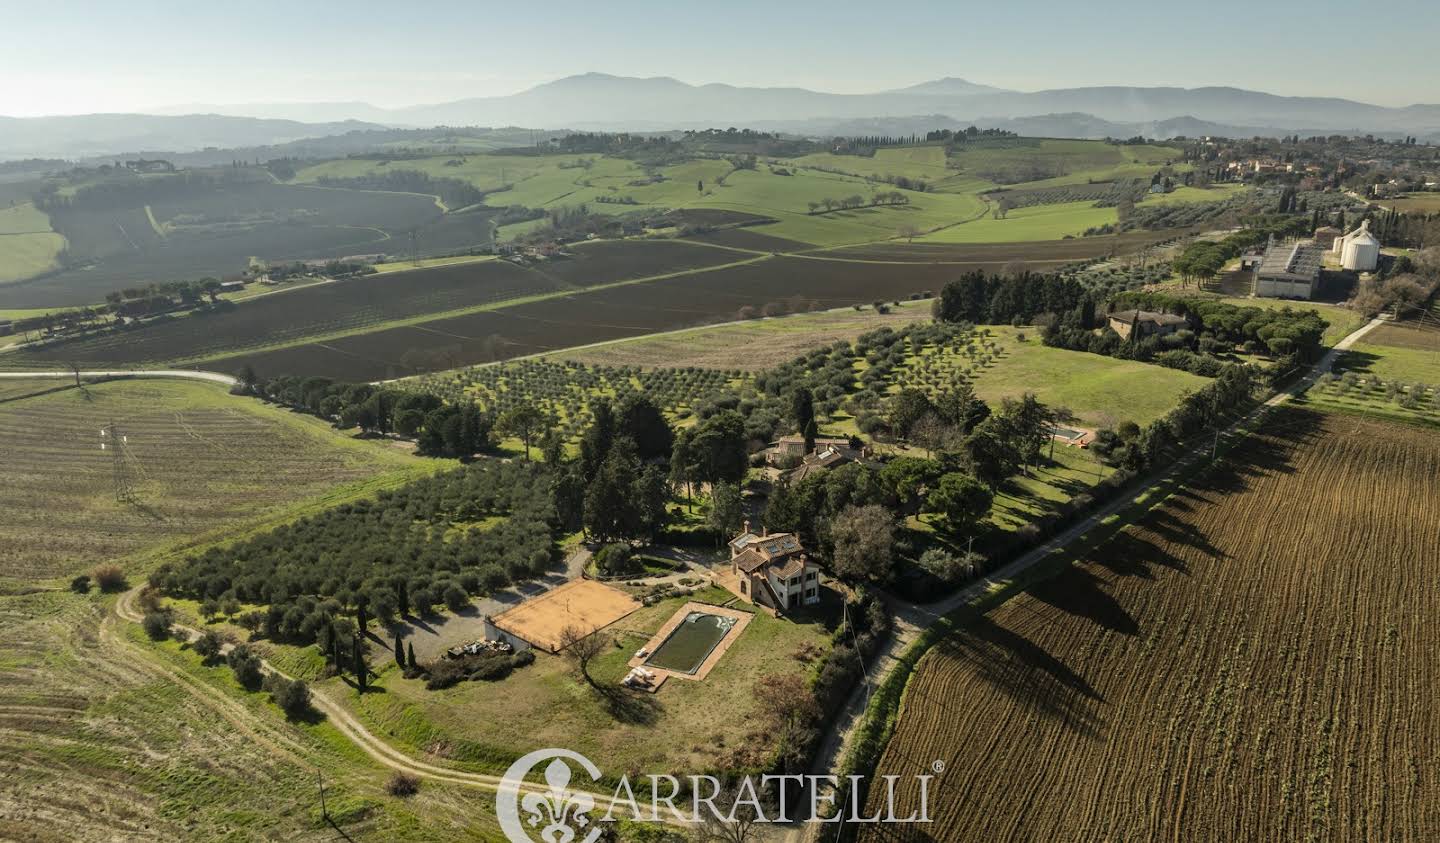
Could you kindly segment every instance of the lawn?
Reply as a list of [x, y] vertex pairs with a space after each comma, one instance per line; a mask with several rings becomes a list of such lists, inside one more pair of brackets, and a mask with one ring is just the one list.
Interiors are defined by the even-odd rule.
[[0, 209], [0, 283], [23, 280], [53, 269], [56, 265], [56, 258], [67, 243], [64, 238], [52, 230], [48, 216], [29, 203]]
[[[1210, 381], [1206, 378], [1156, 365], [1043, 346], [1035, 329], [990, 326], [989, 330], [997, 337], [1003, 350], [990, 367], [975, 370], [975, 388], [980, 397], [995, 405], [1003, 398], [1034, 392], [1046, 405], [1070, 408], [1085, 425], [1098, 426], [1130, 420], [1142, 426], [1170, 411], [1184, 393], [1200, 389]], [[1026, 342], [1016, 340], [1018, 333], [1026, 333]]]
[[1337, 367], [1356, 371], [1364, 375], [1375, 375], [1385, 380], [1416, 381], [1432, 384], [1440, 384], [1440, 331], [1386, 325], [1371, 332], [1362, 340], [1354, 344]]
[[1087, 229], [1117, 222], [1116, 208], [1095, 208], [1093, 202], [1081, 201], [1013, 209], [1001, 220], [988, 215], [933, 232], [916, 239], [919, 243], [966, 243], [1017, 242], [1060, 239], [1079, 236]]
[[[387, 663], [378, 682], [383, 691], [359, 697], [348, 693], [343, 697], [374, 731], [410, 748], [425, 749], [482, 770], [501, 771], [515, 757], [540, 747], [563, 746], [601, 762], [609, 775], [631, 772], [686, 774], [723, 766], [748, 766], [747, 752], [764, 753], [768, 746], [756, 717], [760, 709], [754, 689], [759, 678], [773, 673], [809, 671], [795, 655], [805, 645], [827, 651], [830, 632], [826, 622], [816, 618], [778, 619], [759, 613], [704, 681], [671, 680], [655, 695], [628, 693], [622, 708], [611, 708], [577, 676], [567, 659], [538, 652], [536, 662], [497, 682], [466, 682], [442, 691], [425, 691], [422, 680], [405, 680]], [[602, 687], [614, 688], [629, 669], [626, 661], [688, 600], [720, 604], [733, 598], [727, 591], [713, 587], [690, 597], [669, 598], [640, 610], [605, 630], [620, 642], [591, 664], [592, 675]], [[827, 608], [827, 617], [838, 613], [838, 605]]]
[[[101, 562], [121, 561], [135, 578], [160, 555], [295, 517], [298, 508], [327, 505], [434, 469], [434, 465], [380, 444], [341, 437], [321, 421], [230, 395], [219, 385], [151, 379], [89, 385], [0, 403], [0, 441], [5, 442], [0, 484], [0, 582], [35, 584], [72, 575]], [[100, 427], [117, 423], [126, 438], [124, 463], [136, 494], [133, 504], [116, 501], [111, 444], [101, 450]]]

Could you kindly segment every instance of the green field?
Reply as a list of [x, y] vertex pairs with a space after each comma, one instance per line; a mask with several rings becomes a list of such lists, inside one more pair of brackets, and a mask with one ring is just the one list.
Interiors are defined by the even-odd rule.
[[[313, 181], [323, 177], [350, 177], [392, 169], [416, 169], [436, 177], [462, 178], [493, 192], [484, 201], [493, 206], [521, 205], [547, 209], [582, 205], [602, 214], [681, 208], [730, 210], [769, 217], [776, 221], [761, 230], [768, 234], [822, 247], [895, 239], [904, 228], [935, 232], [934, 242], [1011, 242], [1061, 238], [1115, 220], [1113, 209], [1094, 209], [1087, 203], [1011, 212], [1011, 227], [980, 225], [958, 232], [952, 226], [982, 217], [987, 207], [978, 195], [995, 188], [994, 175], [1029, 176], [1010, 183], [1014, 188], [1045, 187], [1149, 176], [1180, 153], [1171, 147], [1113, 145], [1098, 141], [1013, 138], [963, 145], [948, 158], [944, 146], [933, 144], [878, 149], [873, 156], [820, 153], [761, 161], [754, 170], [735, 170], [729, 161], [706, 157], [668, 166], [646, 167], [632, 160], [598, 155], [490, 156], [442, 156], [386, 163], [361, 159], [326, 162], [301, 170], [296, 181]], [[894, 189], [884, 179], [896, 176], [924, 180], [932, 186], [929, 192], [905, 191], [910, 205], [809, 214], [808, 203]], [[1223, 199], [1230, 191], [1182, 191], [1169, 201], [1202, 201]], [[505, 226], [501, 235], [510, 238], [538, 226], [538, 222]]]
[[1386, 380], [1415, 381], [1440, 384], [1440, 333], [1432, 329], [1406, 328], [1387, 324], [1375, 330], [1353, 345], [1339, 365], [1368, 375], [1372, 374]]
[[0, 284], [27, 279], [55, 268], [57, 257], [66, 244], [65, 239], [52, 230], [48, 217], [32, 204], [26, 203], [0, 209]]
[[[989, 327], [1004, 349], [991, 367], [977, 370], [975, 384], [978, 395], [991, 403], [1033, 391], [1045, 404], [1070, 408], [1086, 425], [1107, 425], [1129, 420], [1143, 426], [1171, 410], [1185, 392], [1199, 390], [1209, 379], [1165, 367], [1043, 346], [1035, 329], [1000, 327]], [[1019, 343], [1015, 335], [1025, 332], [1027, 340]]]
[[1042, 205], [1013, 209], [1002, 219], [985, 216], [976, 220], [941, 229], [916, 239], [918, 243], [978, 243], [1053, 240], [1080, 236], [1086, 229], [1117, 222], [1116, 208], [1095, 208], [1092, 202], [1069, 202], [1052, 205]]

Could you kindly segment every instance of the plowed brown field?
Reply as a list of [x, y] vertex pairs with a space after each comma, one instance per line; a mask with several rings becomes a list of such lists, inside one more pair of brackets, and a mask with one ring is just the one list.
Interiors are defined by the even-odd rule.
[[[877, 772], [910, 777], [946, 765], [931, 785], [929, 826], [867, 826], [861, 840], [1018, 841], [1414, 841], [1440, 839], [1440, 634], [1440, 438], [1423, 429], [1292, 409], [1271, 419], [1269, 435], [1255, 438], [1221, 470], [1194, 484], [1079, 563], [946, 640], [925, 658], [906, 692], [904, 710]], [[908, 815], [916, 795], [904, 790], [897, 816]]]

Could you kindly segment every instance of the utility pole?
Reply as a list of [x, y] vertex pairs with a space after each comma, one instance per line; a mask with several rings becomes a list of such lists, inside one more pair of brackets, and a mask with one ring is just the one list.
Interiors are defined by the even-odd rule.
[[320, 770], [317, 769], [317, 783], [322, 809], [322, 819], [328, 822], [333, 822], [328, 814], [328, 808], [326, 803], [323, 782], [323, 776]]
[[112, 478], [115, 498], [118, 502], [127, 503], [135, 501], [135, 496], [127, 456], [128, 438], [118, 426], [113, 422], [100, 430], [102, 451], [109, 451], [112, 459]]

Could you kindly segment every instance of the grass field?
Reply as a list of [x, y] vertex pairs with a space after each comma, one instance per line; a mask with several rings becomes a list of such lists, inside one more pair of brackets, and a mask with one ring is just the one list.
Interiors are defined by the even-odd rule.
[[1405, 325], [1387, 324], [1373, 330], [1347, 352], [1337, 368], [1356, 371], [1363, 375], [1373, 375], [1386, 380], [1413, 381], [1440, 384], [1440, 330]]
[[[36, 584], [86, 571], [97, 563], [124, 559], [137, 579], [151, 557], [288, 515], [303, 501], [324, 504], [431, 469], [428, 464], [378, 444], [337, 437], [324, 423], [233, 396], [217, 385], [174, 381], [148, 380], [112, 382], [0, 402], [0, 507], [7, 515], [0, 523], [0, 583]], [[138, 502], [124, 504], [115, 499], [111, 451], [101, 451], [100, 427], [114, 422], [128, 438], [126, 461]]]
[[[1165, 367], [1044, 346], [1034, 329], [989, 327], [1004, 349], [991, 366], [976, 370], [974, 383], [977, 395], [994, 404], [1007, 397], [1018, 398], [1025, 392], [1034, 392], [1047, 405], [1069, 407], [1088, 426], [1112, 425], [1129, 419], [1143, 426], [1171, 410], [1184, 393], [1199, 390], [1209, 379]], [[1016, 333], [1027, 333], [1026, 342], [1016, 341]]]
[[922, 243], [973, 243], [1018, 242], [1041, 240], [1058, 240], [1068, 236], [1079, 237], [1086, 229], [1116, 222], [1117, 218], [1115, 208], [1096, 208], [1091, 201], [1035, 206], [1010, 210], [1003, 220], [987, 216], [938, 230], [916, 239]]
[[[1440, 439], [1418, 428], [1297, 410], [1282, 413], [1217, 471], [1190, 486], [1078, 563], [959, 630], [930, 651], [907, 686], [901, 717], [877, 772], [907, 777], [928, 773], [937, 759], [946, 765], [929, 789], [933, 824], [922, 827], [927, 840], [1253, 839], [1376, 841], [1423, 838], [1440, 825], [1437, 772], [1430, 762], [1440, 750], [1440, 712], [1415, 690], [1440, 682], [1440, 653], [1430, 643], [1428, 620], [1440, 607], [1440, 591], [1418, 587], [1440, 566], [1431, 526], [1440, 494]], [[902, 827], [867, 826], [861, 840], [917, 840]], [[908, 813], [916, 794], [902, 786], [898, 814]], [[1404, 496], [1375, 492], [1404, 488]]]
[[1440, 192], [1427, 192], [1410, 194], [1394, 199], [1383, 200], [1378, 204], [1404, 212], [1426, 214], [1440, 212]]
[[27, 202], [0, 209], [0, 284], [27, 279], [55, 268], [57, 257], [66, 244], [65, 238], [53, 232], [48, 216]]

